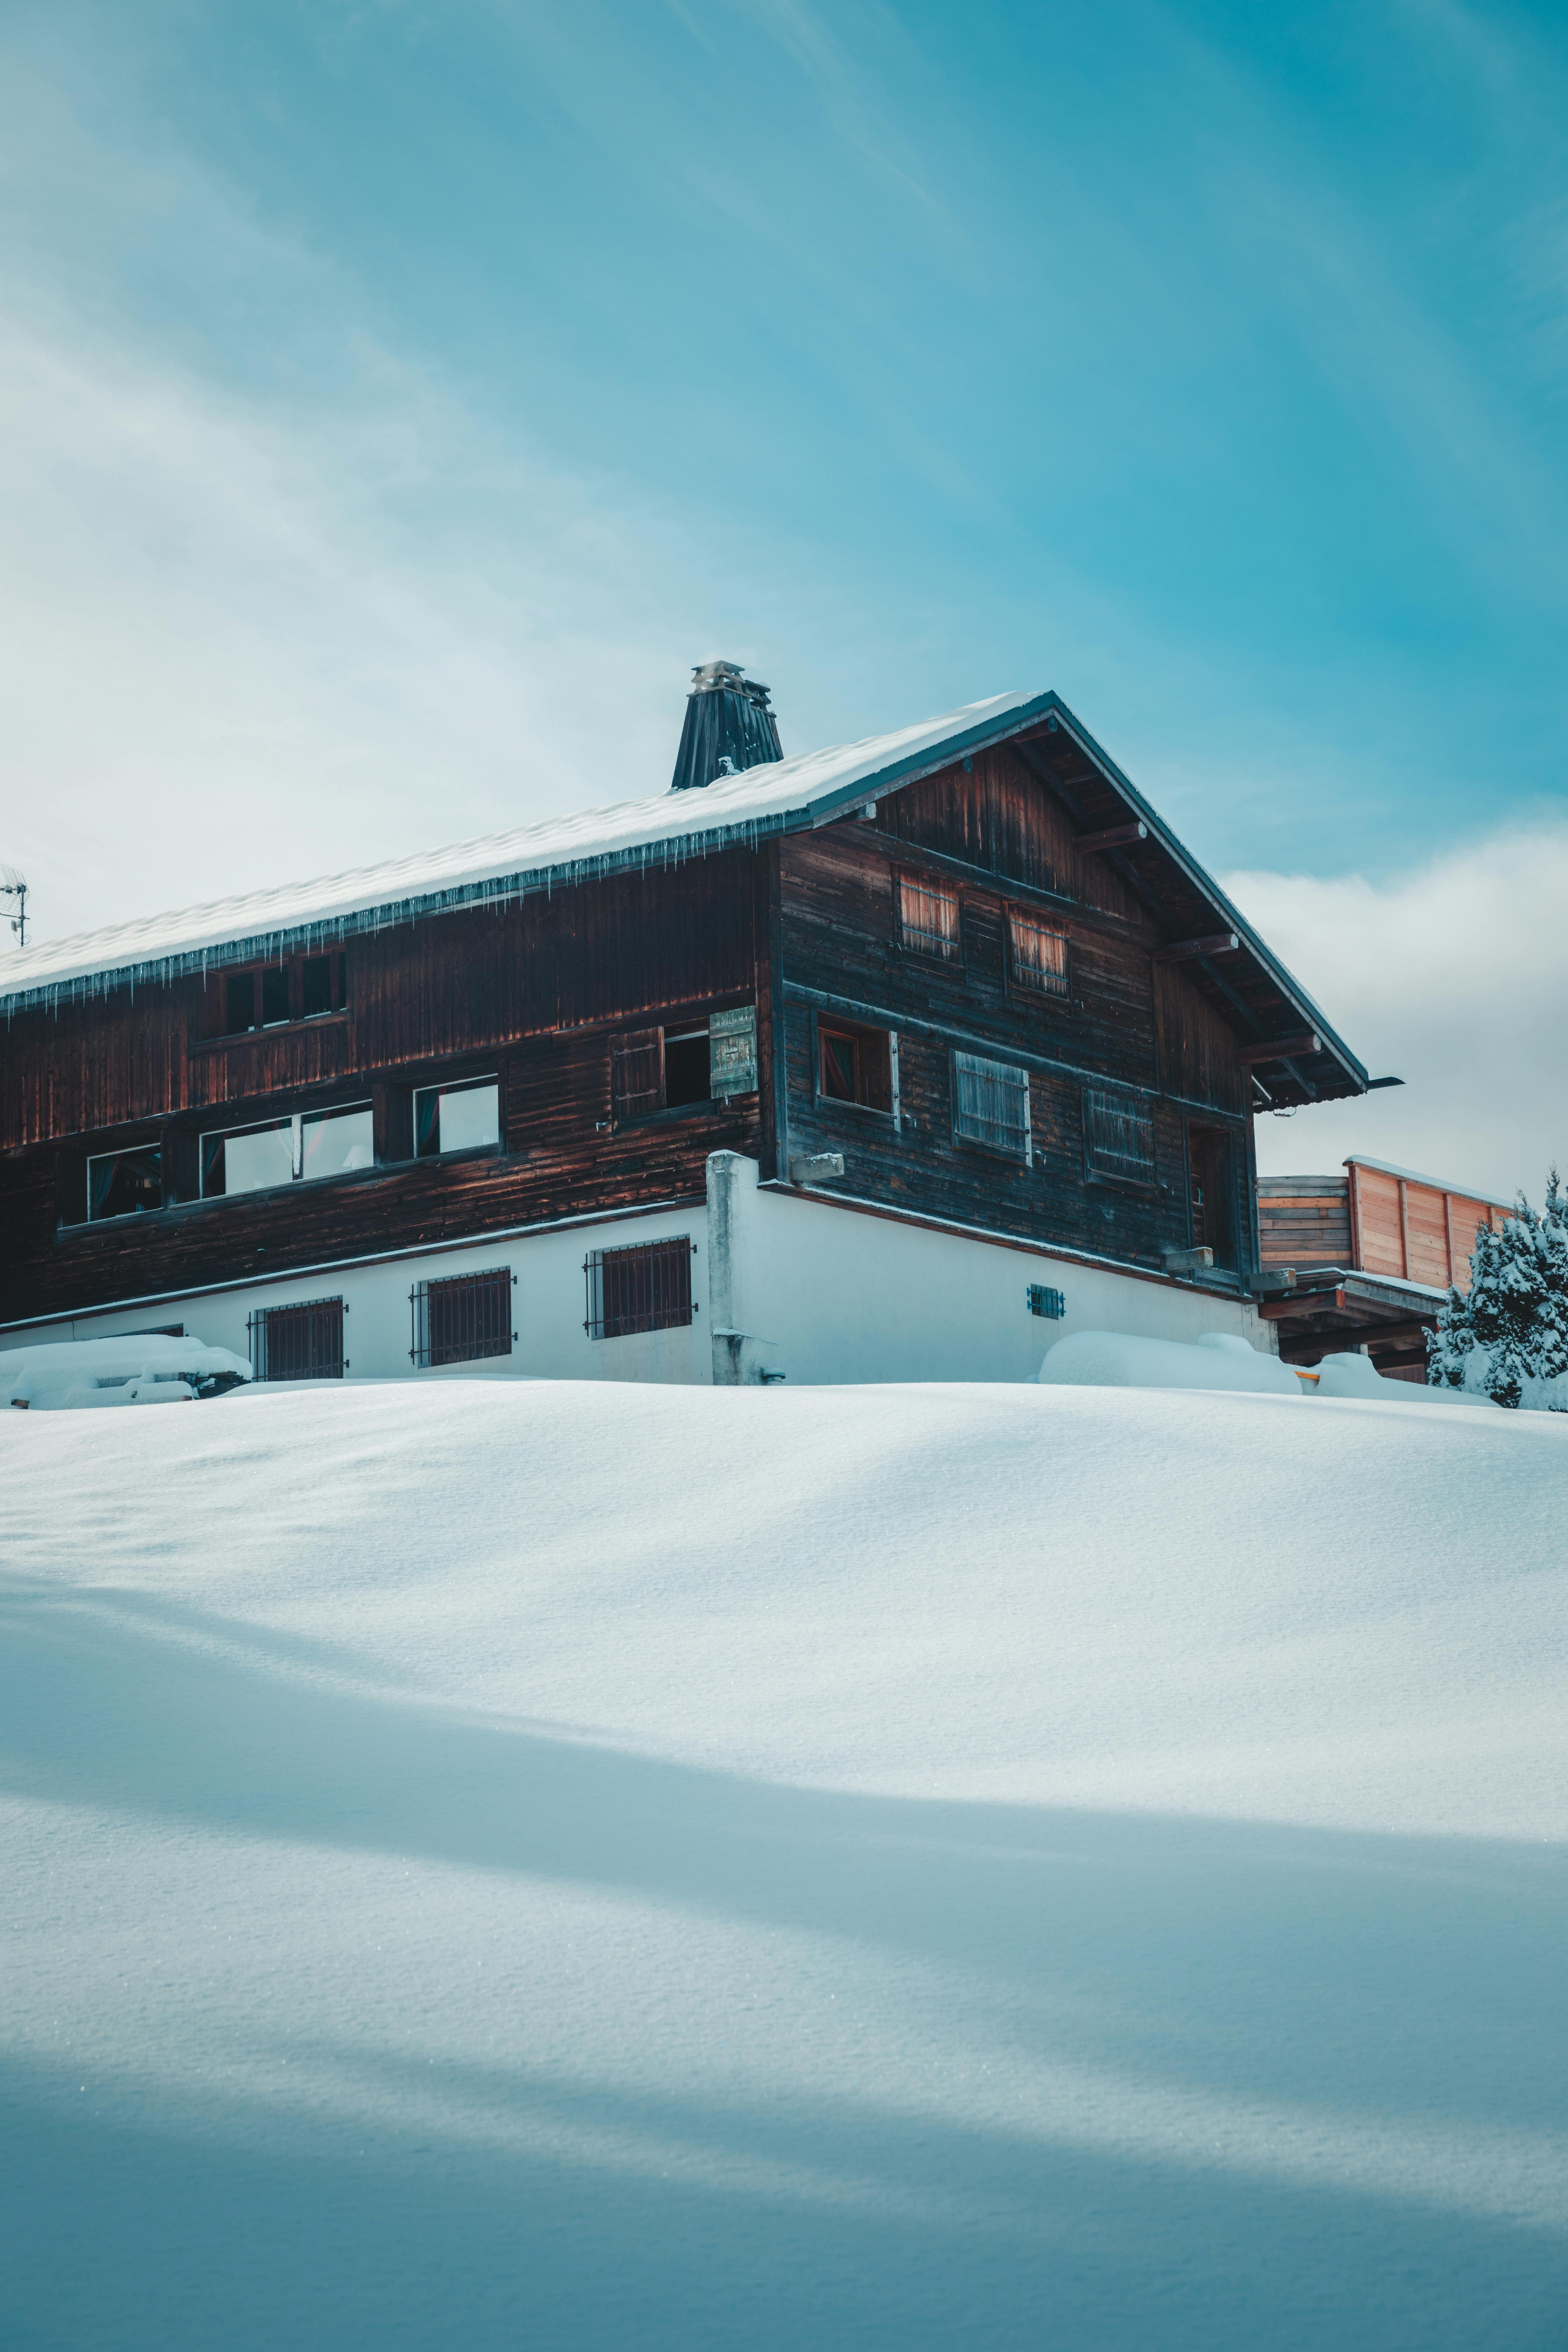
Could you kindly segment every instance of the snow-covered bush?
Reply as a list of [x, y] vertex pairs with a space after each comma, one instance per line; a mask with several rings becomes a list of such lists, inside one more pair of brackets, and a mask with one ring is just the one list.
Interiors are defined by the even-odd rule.
[[1471, 1257], [1471, 1280], [1468, 1296], [1451, 1287], [1429, 1344], [1428, 1385], [1482, 1393], [1502, 1407], [1568, 1411], [1568, 1203], [1554, 1168], [1550, 1174], [1543, 1212], [1538, 1215], [1521, 1193], [1513, 1212], [1495, 1228], [1479, 1227]]

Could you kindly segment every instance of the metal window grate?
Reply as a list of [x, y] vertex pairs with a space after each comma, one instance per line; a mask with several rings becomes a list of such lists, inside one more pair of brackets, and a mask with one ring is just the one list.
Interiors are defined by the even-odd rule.
[[900, 904], [900, 943], [904, 949], [946, 961], [959, 961], [961, 950], [960, 901], [957, 896], [901, 876], [899, 882]]
[[692, 1321], [691, 1265], [695, 1245], [683, 1238], [611, 1250], [590, 1252], [584, 1262], [587, 1299], [585, 1330], [594, 1340], [689, 1325]]
[[953, 1121], [955, 1135], [1032, 1164], [1028, 1074], [1025, 1069], [955, 1050], [953, 1056], [954, 1082]]
[[269, 1381], [342, 1378], [347, 1367], [343, 1350], [344, 1302], [339, 1297], [257, 1311], [247, 1318], [247, 1330], [254, 1378]]
[[1083, 1097], [1086, 1165], [1090, 1175], [1149, 1187], [1156, 1181], [1152, 1115], [1134, 1099], [1086, 1089]]
[[411, 1361], [421, 1368], [510, 1355], [515, 1335], [511, 1328], [511, 1293], [516, 1278], [504, 1268], [416, 1283], [409, 1294], [412, 1318]]
[[1008, 921], [1012, 979], [1016, 985], [1036, 992], [1065, 996], [1068, 993], [1068, 943], [1066, 937], [1013, 910], [1009, 910]]
[[1065, 1316], [1065, 1295], [1058, 1289], [1039, 1285], [1031, 1285], [1026, 1286], [1026, 1301], [1028, 1312], [1032, 1315], [1051, 1319], [1063, 1319]]

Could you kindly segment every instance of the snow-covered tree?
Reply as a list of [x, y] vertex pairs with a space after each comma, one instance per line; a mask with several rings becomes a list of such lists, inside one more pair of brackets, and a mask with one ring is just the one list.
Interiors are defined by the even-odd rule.
[[1513, 1410], [1532, 1400], [1533, 1384], [1556, 1381], [1568, 1372], [1568, 1202], [1554, 1168], [1550, 1176], [1543, 1213], [1538, 1216], [1521, 1193], [1513, 1213], [1495, 1227], [1479, 1227], [1471, 1259], [1471, 1279], [1468, 1296], [1451, 1288], [1429, 1346], [1428, 1383], [1436, 1386], [1479, 1387], [1500, 1405]]

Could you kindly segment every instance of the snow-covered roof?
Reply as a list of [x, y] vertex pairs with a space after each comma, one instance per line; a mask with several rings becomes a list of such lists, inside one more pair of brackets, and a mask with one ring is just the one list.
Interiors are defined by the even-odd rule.
[[1011, 730], [1033, 711], [1057, 708], [1054, 695], [1000, 695], [879, 736], [755, 767], [700, 788], [634, 800], [306, 882], [248, 893], [29, 947], [0, 962], [0, 1000], [9, 1012], [131, 982], [163, 982], [194, 967], [250, 961], [349, 930], [368, 929], [462, 904], [581, 881], [623, 866], [667, 863], [825, 820], [857, 802], [891, 791]]

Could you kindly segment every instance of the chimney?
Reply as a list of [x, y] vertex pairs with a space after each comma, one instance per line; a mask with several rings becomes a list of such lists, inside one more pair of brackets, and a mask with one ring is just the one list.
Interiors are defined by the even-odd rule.
[[770, 708], [768, 687], [745, 677], [736, 664], [720, 660], [694, 668], [671, 790], [705, 787], [717, 778], [783, 759], [776, 721]]

